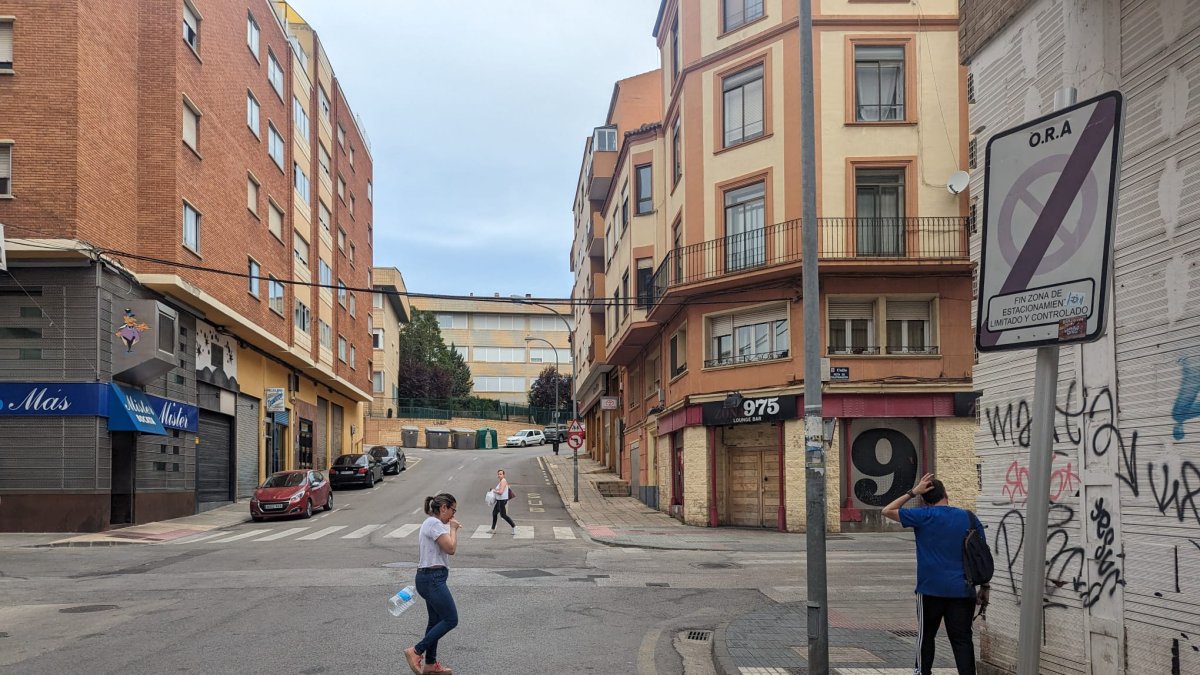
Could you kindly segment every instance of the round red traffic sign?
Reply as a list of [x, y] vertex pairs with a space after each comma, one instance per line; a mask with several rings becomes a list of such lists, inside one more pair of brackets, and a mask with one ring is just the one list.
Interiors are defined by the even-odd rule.
[[571, 449], [576, 450], [583, 446], [584, 437], [582, 432], [569, 432], [567, 438], [567, 444]]

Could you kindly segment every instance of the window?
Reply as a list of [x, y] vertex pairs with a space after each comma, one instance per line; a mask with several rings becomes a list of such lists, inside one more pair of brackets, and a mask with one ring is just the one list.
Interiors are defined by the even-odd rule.
[[704, 362], [705, 367], [750, 363], [785, 358], [790, 354], [790, 345], [788, 319], [788, 304], [752, 308], [747, 310], [707, 318], [710, 338], [708, 359]]
[[349, 357], [348, 362], [351, 369], [355, 369], [356, 365], [356, 349], [354, 345], [349, 346]]
[[331, 111], [329, 99], [323, 87], [319, 86], [318, 91], [319, 112], [323, 120], [327, 123], [330, 121], [330, 113]]
[[183, 141], [194, 150], [198, 150], [198, 129], [200, 121], [200, 112], [185, 98], [182, 105], [182, 133]]
[[436, 317], [440, 328], [445, 329], [467, 329], [467, 315], [460, 313], [437, 313]]
[[289, 42], [292, 48], [293, 53], [300, 65], [301, 72], [307, 73], [308, 69], [308, 56], [301, 46], [299, 40], [294, 37], [290, 37]]
[[198, 52], [199, 46], [199, 29], [200, 21], [199, 16], [193, 7], [187, 2], [183, 2], [183, 39], [194, 51]]
[[676, 82], [679, 78], [680, 70], [680, 54], [679, 31], [679, 20], [677, 15], [672, 24], [670, 37], [671, 43], [671, 63], [672, 83]]
[[294, 254], [297, 264], [301, 267], [307, 269], [309, 262], [309, 257], [310, 249], [308, 241], [298, 232], [294, 232], [293, 238], [294, 246]]
[[252, 14], [248, 14], [247, 19], [247, 45], [257, 60], [258, 59], [260, 38], [260, 30], [258, 25]]
[[344, 336], [338, 335], [338, 359], [345, 362], [348, 355], [348, 344]]
[[682, 328], [670, 338], [670, 352], [671, 374], [672, 378], [686, 371], [687, 370], [686, 355], [686, 328]]
[[617, 151], [617, 128], [613, 126], [599, 127], [594, 130], [593, 141], [593, 151]]
[[308, 204], [310, 200], [310, 183], [307, 175], [298, 163], [294, 163], [294, 187], [296, 192], [301, 198], [304, 203]]
[[0, 21], [0, 70], [11, 70], [13, 67], [13, 35], [14, 25], [12, 20]]
[[198, 253], [200, 249], [200, 233], [201, 215], [193, 206], [184, 201], [183, 206], [183, 245]]
[[319, 344], [323, 347], [328, 348], [332, 348], [332, 332], [331, 327], [328, 323], [321, 319], [318, 319]]
[[338, 178], [337, 187], [337, 195], [344, 203], [345, 199], [345, 194], [346, 184], [344, 178], [339, 174]]
[[339, 251], [344, 252], [346, 243], [346, 233], [343, 229], [339, 228], [337, 236], [337, 244]]
[[382, 293], [376, 292], [372, 294], [372, 305], [374, 309], [382, 309], [384, 305], [384, 297]]
[[348, 258], [351, 266], [354, 266], [356, 254], [356, 246], [352, 241], [349, 245]]
[[12, 196], [12, 144], [0, 144], [0, 196]]
[[759, 266], [765, 262], [765, 183], [760, 182], [747, 186], [731, 190], [725, 193], [725, 227], [726, 271], [734, 271]]
[[338, 124], [337, 129], [337, 138], [338, 144], [344, 148], [345, 146], [345, 131], [344, 127], [340, 124]]
[[464, 362], [468, 360], [468, 348], [465, 346], [457, 346], [451, 343], [451, 348], [462, 358]]
[[340, 278], [337, 282], [337, 300], [340, 306], [345, 307], [347, 302], [347, 289], [343, 281]]
[[[170, 354], [174, 354], [175, 350], [176, 334], [176, 316], [159, 310], [158, 315], [158, 350]], [[219, 366], [223, 364], [223, 354], [218, 357], [217, 352], [218, 347], [213, 345], [213, 356], [222, 359], [214, 363]]]
[[484, 347], [474, 347], [473, 352], [473, 361], [480, 362], [525, 363], [526, 356], [524, 348], [516, 347]]
[[558, 318], [558, 316], [529, 316], [529, 331], [540, 331], [567, 332], [568, 330], [563, 320]]
[[327, 180], [331, 180], [330, 163], [330, 156], [323, 143], [319, 143], [318, 150], [318, 157], [319, 169], [323, 178]]
[[484, 315], [476, 315], [473, 319], [473, 325], [476, 330], [524, 330], [525, 324], [525, 316], [486, 314]]
[[374, 328], [372, 331], [372, 345], [374, 349], [383, 349], [384, 345], [385, 333], [384, 329], [380, 328]]
[[351, 144], [348, 148], [348, 162], [353, 170], [354, 164], [354, 155], [355, 157], [354, 149]]
[[268, 296], [270, 309], [282, 315], [284, 310], [284, 285], [273, 276], [268, 276]]
[[369, 203], [373, 203], [373, 183], [370, 179], [367, 182], [367, 198]]
[[356, 317], [356, 306], [357, 308], [356, 296], [354, 292], [350, 290], [349, 295], [348, 303], [349, 302], [348, 310], [351, 317]]
[[560, 350], [558, 357], [556, 359], [556, 353], [553, 348], [529, 348], [529, 363], [556, 364], [564, 357], [569, 355], [563, 353], [567, 350]]
[[521, 377], [485, 376], [479, 376], [474, 378], [474, 390], [477, 392], [519, 392], [526, 391], [526, 385], [525, 378]]
[[636, 168], [636, 195], [637, 199], [636, 206], [636, 215], [642, 215], [654, 211], [652, 179], [652, 165], [641, 165]]
[[629, 271], [627, 268], [623, 273], [621, 289], [621, 297], [625, 299], [621, 306], [621, 311], [622, 321], [628, 315], [630, 303], [630, 278]]
[[763, 0], [724, 0], [724, 30], [728, 32], [763, 16]]
[[318, 217], [319, 223], [326, 232], [330, 231], [330, 225], [331, 215], [328, 208], [323, 201], [319, 200]]
[[757, 65], [725, 78], [722, 85], [723, 95], [724, 147], [728, 147], [763, 136], [764, 131], [764, 118], [763, 65]]
[[268, 152], [270, 156], [281, 170], [284, 168], [284, 155], [285, 151], [283, 138], [275, 128], [273, 124], [268, 122]]
[[295, 298], [294, 321], [296, 329], [306, 333], [310, 332], [311, 326], [311, 313], [309, 307], [298, 298]]
[[682, 221], [680, 220], [673, 225], [672, 240], [672, 252], [674, 261], [673, 270], [673, 277], [674, 283], [681, 283], [683, 279], [683, 264], [682, 259], [683, 255], [682, 251], [683, 243], [683, 230]]
[[372, 374], [372, 384], [373, 392], [377, 394], [384, 392], [385, 388], [384, 375], [383, 371], [374, 371]]
[[284, 72], [273, 52], [268, 47], [268, 80], [275, 92], [282, 98], [284, 91]]
[[307, 113], [304, 109], [302, 103], [299, 98], [294, 96], [293, 99], [293, 120], [296, 133], [301, 137], [307, 140], [309, 136], [309, 118]]
[[654, 271], [652, 266], [653, 262], [651, 258], [643, 258], [636, 261], [636, 281], [637, 307], [643, 309], [649, 307], [653, 291], [653, 281]]
[[257, 216], [258, 213], [257, 208], [259, 197], [260, 184], [251, 173], [247, 175], [247, 206], [249, 211]]
[[905, 256], [904, 217], [905, 185], [905, 173], [903, 169], [860, 169], [855, 172], [856, 220], [855, 224], [856, 252], [858, 256]]
[[620, 207], [621, 225], [621, 231], [623, 233], [629, 222], [629, 207], [628, 184], [623, 184], [621, 191], [621, 203]]
[[826, 311], [829, 323], [828, 354], [876, 354], [880, 351], [875, 343], [874, 327], [875, 305], [873, 300], [840, 299], [828, 298]]
[[855, 119], [862, 122], [901, 121], [905, 119], [905, 47], [898, 45], [855, 45]]
[[972, 137], [969, 142], [968, 149], [968, 165], [970, 169], [976, 169], [977, 167], [978, 146], [976, 137]]
[[248, 259], [248, 293], [255, 298], [260, 298], [260, 285], [261, 269], [259, 264], [252, 259]]
[[323, 258], [319, 258], [319, 285], [327, 287], [332, 285], [332, 272], [331, 268]]
[[247, 90], [247, 124], [256, 136], [260, 136], [260, 105], [253, 93]]
[[268, 225], [269, 231], [277, 237], [282, 239], [282, 235], [284, 222], [284, 211], [272, 201], [269, 200], [269, 220]]
[[930, 345], [930, 301], [893, 300], [889, 299], [886, 302], [886, 353], [891, 354], [937, 354], [936, 346]]
[[353, 218], [355, 211], [355, 207], [356, 201], [355, 197], [353, 193], [351, 193], [349, 199], [348, 209], [351, 216]]
[[681, 118], [677, 117], [673, 125], [672, 134], [672, 152], [673, 174], [673, 183], [677, 185], [682, 175], [681, 122]]
[[651, 356], [648, 356], [645, 361], [645, 377], [646, 385], [645, 394], [647, 397], [658, 393], [661, 384], [660, 363], [660, 356], [657, 352]]

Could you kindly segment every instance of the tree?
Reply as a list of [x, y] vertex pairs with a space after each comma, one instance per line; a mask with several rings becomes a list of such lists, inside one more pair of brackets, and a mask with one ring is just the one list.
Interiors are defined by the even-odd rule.
[[560, 421], [566, 418], [561, 412], [570, 410], [571, 400], [571, 377], [558, 373], [555, 366], [549, 366], [542, 370], [530, 389], [529, 402], [531, 407], [553, 410], [555, 405], [555, 388], [557, 387], [557, 398]]
[[409, 323], [401, 327], [398, 333], [399, 363], [398, 374], [399, 398], [432, 399], [440, 400], [470, 396], [472, 381], [470, 370], [461, 354], [445, 344], [435, 316], [432, 312], [414, 309]]

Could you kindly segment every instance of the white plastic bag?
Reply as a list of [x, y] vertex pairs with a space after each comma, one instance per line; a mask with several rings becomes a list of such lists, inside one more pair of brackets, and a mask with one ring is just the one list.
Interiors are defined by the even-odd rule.
[[485, 501], [489, 507], [494, 506], [496, 500], [496, 496], [493, 490], [488, 490], [485, 496]]

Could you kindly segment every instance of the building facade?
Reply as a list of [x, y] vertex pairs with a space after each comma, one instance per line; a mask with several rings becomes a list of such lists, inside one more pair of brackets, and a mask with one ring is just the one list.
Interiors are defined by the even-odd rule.
[[571, 375], [570, 351], [569, 308], [564, 306], [557, 316], [553, 310], [526, 303], [532, 301], [528, 296], [502, 299], [498, 295], [493, 299], [450, 299], [414, 298], [412, 307], [435, 313], [445, 343], [461, 353], [470, 368], [473, 380], [473, 395], [519, 405], [528, 405], [530, 388], [545, 367], [558, 365], [560, 374]]
[[[1200, 383], [1200, 305], [1197, 301], [1200, 161], [1200, 3], [1157, 0], [1142, 2], [1102, 0], [1083, 3], [1040, 1], [964, 2], [960, 59], [969, 69], [969, 127], [974, 131], [971, 200], [982, 215], [985, 151], [992, 136], [1055, 111], [1055, 92], [1073, 86], [1080, 102], [1116, 89], [1125, 98], [1108, 332], [1097, 342], [1060, 348], [1045, 577], [1044, 623], [1039, 673], [1200, 673], [1200, 537], [1200, 473], [1196, 463]], [[982, 661], [994, 672], [1012, 672], [1017, 655], [1026, 530], [1030, 413], [1034, 383], [1034, 350], [982, 354], [974, 371], [982, 415], [974, 442], [981, 461], [982, 490], [976, 505], [991, 539], [997, 566], [990, 607], [980, 638]], [[974, 255], [979, 255], [979, 236], [972, 238]]]
[[[635, 495], [691, 524], [801, 530], [805, 520], [802, 341], [800, 143], [798, 14], [794, 2], [663, 0], [654, 29], [662, 67], [648, 76], [659, 91], [645, 95], [628, 79], [617, 84], [606, 123], [588, 140], [575, 203], [576, 318], [593, 317], [577, 348], [593, 354], [581, 372], [581, 412], [588, 413], [588, 451], [629, 480]], [[968, 250], [968, 196], [948, 194], [945, 179], [966, 164], [965, 71], [957, 64], [957, 4], [949, 1], [916, 5], [843, 1], [814, 2], [820, 292], [821, 354], [828, 362], [823, 414], [834, 422], [828, 461], [828, 524], [831, 531], [887, 528], [879, 511], [927, 470], [939, 472], [958, 498], [973, 502], [977, 489], [971, 386], [973, 358], [970, 316], [972, 267]], [[591, 402], [603, 394], [620, 398], [617, 411], [598, 410]]]
[[370, 316], [370, 328], [373, 351], [372, 391], [373, 397], [369, 413], [375, 417], [390, 417], [395, 416], [399, 395], [399, 352], [398, 333], [401, 326], [409, 321], [411, 309], [403, 277], [397, 268], [375, 267], [372, 271], [373, 288], [372, 305]]
[[[0, 74], [0, 147], [6, 171], [0, 183], [0, 222], [7, 226], [9, 273], [0, 279], [5, 300], [3, 351], [13, 359], [0, 373], [0, 387], [30, 403], [2, 411], [0, 456], [12, 469], [0, 475], [0, 530], [87, 530], [185, 515], [249, 495], [266, 474], [284, 468], [325, 467], [332, 456], [361, 443], [363, 405], [370, 400], [369, 297], [358, 289], [370, 289], [372, 168], [369, 148], [314, 31], [286, 3], [261, 0], [187, 0], [104, 5], [16, 1], [5, 6], [12, 59]], [[32, 437], [18, 432], [35, 421], [61, 429], [53, 436]], [[107, 385], [112, 397], [93, 401], [93, 385]]]

